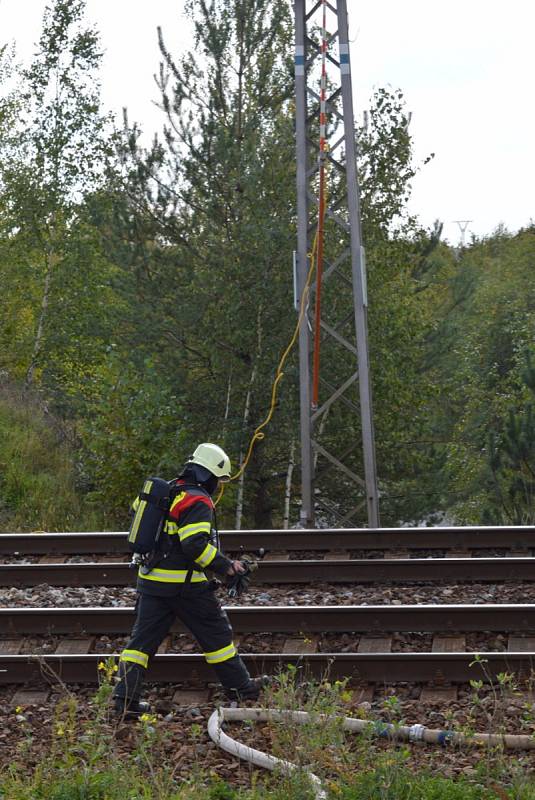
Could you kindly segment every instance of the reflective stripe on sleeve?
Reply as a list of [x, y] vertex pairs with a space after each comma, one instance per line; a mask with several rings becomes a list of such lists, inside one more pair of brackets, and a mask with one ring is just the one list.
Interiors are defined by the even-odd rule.
[[141, 651], [124, 649], [121, 654], [120, 661], [132, 662], [140, 665], [147, 669], [148, 665], [149, 656]]
[[177, 523], [170, 520], [167, 520], [165, 530], [168, 535], [176, 535], [178, 532], [178, 527]]
[[195, 562], [204, 568], [208, 566], [214, 559], [217, 553], [217, 549], [210, 543], [206, 545], [206, 546], [200, 556], [195, 559]]
[[223, 662], [232, 658], [237, 655], [237, 649], [232, 641], [229, 645], [216, 651], [210, 652], [204, 654], [206, 662], [209, 664], [215, 664]]
[[[184, 583], [188, 574], [188, 570], [170, 570], [158, 568], [153, 569], [147, 574], [143, 574], [140, 567], [138, 574], [139, 579], [157, 581], [167, 583]], [[197, 583], [207, 581], [206, 575], [202, 572], [193, 571], [191, 575], [191, 583]]]
[[206, 533], [210, 534], [211, 530], [211, 522], [199, 522], [197, 523], [192, 523], [178, 529], [178, 532], [181, 542], [193, 535], [200, 533]]

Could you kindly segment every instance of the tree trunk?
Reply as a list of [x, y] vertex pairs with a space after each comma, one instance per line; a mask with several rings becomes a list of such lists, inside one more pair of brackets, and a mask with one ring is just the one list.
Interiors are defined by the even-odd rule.
[[[247, 392], [244, 411], [242, 430], [246, 435], [249, 421], [251, 401], [253, 387], [255, 382], [258, 368], [258, 363], [262, 349], [262, 335], [261, 320], [262, 308], [259, 307], [257, 315], [257, 350]], [[236, 508], [236, 516], [235, 529], [240, 531], [243, 512], [244, 480], [245, 476], [245, 469], [238, 480], [238, 488]], [[247, 442], [245, 449], [240, 451], [239, 461], [240, 467], [247, 451], [249, 443]]]
[[49, 300], [51, 279], [53, 270], [57, 262], [57, 257], [53, 251], [47, 251], [46, 258], [46, 269], [44, 287], [39, 320], [33, 350], [29, 366], [26, 375], [25, 384], [28, 389], [32, 386], [34, 373], [37, 362], [42, 346], [43, 332], [47, 314]]
[[[316, 441], [320, 442], [319, 441], [323, 433], [330, 410], [331, 407], [328, 407], [322, 416], [320, 422], [316, 436]], [[318, 452], [316, 451], [313, 458], [313, 468], [314, 474], [316, 473], [318, 457]]]
[[227, 389], [227, 393], [225, 411], [222, 430], [222, 439], [225, 440], [226, 426], [228, 420], [230, 409], [230, 403], [232, 384], [232, 365], [230, 366], [229, 375]]
[[289, 529], [292, 479], [295, 463], [295, 441], [293, 438], [291, 441], [288, 465], [285, 488], [285, 497], [283, 523], [283, 529]]
[[[236, 507], [236, 514], [235, 529], [240, 531], [243, 512], [243, 503], [244, 487], [245, 469], [241, 474], [238, 480], [238, 487]], [[256, 362], [252, 372], [246, 397], [243, 420], [243, 431], [246, 432], [247, 430], [250, 414], [251, 397], [253, 385], [256, 377], [257, 367]], [[241, 467], [244, 456], [244, 451], [240, 450], [239, 463]]]

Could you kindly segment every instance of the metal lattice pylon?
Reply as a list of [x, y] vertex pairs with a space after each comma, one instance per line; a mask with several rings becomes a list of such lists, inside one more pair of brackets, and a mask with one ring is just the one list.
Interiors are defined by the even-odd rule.
[[[295, 58], [298, 238], [296, 258], [297, 295], [301, 298], [306, 288], [320, 207], [318, 185], [322, 162], [329, 171], [329, 193], [324, 207], [325, 241], [319, 342], [310, 320], [311, 309], [318, 300], [318, 288], [310, 288], [305, 316], [300, 327], [299, 346], [301, 429], [302, 497], [301, 523], [307, 527], [315, 525], [315, 506], [319, 504], [342, 526], [355, 522], [356, 515], [366, 507], [368, 527], [380, 527], [368, 349], [365, 259], [361, 240], [360, 205], [356, 163], [356, 133], [354, 124], [346, 0], [295, 0]], [[323, 352], [319, 370], [319, 398], [317, 404], [311, 404], [311, 364], [316, 345]], [[338, 494], [334, 497], [322, 490], [321, 477], [327, 471], [337, 474]], [[326, 142], [320, 146], [320, 121]]]

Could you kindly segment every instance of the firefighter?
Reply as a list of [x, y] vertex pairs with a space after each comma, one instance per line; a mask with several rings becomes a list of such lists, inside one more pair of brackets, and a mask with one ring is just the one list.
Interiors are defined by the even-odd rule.
[[223, 577], [245, 573], [245, 566], [238, 560], [231, 561], [220, 551], [217, 530], [214, 525], [214, 505], [212, 499], [220, 481], [225, 482], [230, 479], [230, 460], [224, 451], [215, 444], [203, 443], [198, 446], [185, 465], [173, 488], [173, 497], [165, 525], [164, 542], [161, 558], [149, 569], [139, 568], [137, 585], [137, 616], [130, 640], [120, 656], [119, 679], [113, 694], [116, 710], [131, 718], [149, 711], [149, 704], [140, 700], [141, 687], [151, 657], [155, 654], [177, 616], [193, 635], [202, 649], [207, 663], [213, 667], [229, 700], [257, 699], [266, 678], [251, 678], [232, 640], [232, 629], [227, 616], [215, 595], [214, 581], [209, 581], [204, 572], [205, 567]]

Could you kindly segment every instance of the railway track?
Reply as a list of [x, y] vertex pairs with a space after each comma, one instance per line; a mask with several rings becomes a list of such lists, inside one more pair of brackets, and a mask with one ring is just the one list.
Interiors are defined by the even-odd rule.
[[[533, 658], [525, 653], [486, 653], [482, 663], [476, 661], [473, 654], [462, 653], [316, 653], [303, 655], [299, 653], [247, 654], [242, 657], [252, 674], [276, 674], [290, 664], [302, 670], [304, 676], [323, 677], [327, 674], [331, 680], [349, 678], [353, 681], [387, 684], [402, 682], [466, 683], [471, 680], [495, 680], [500, 673], [513, 673], [519, 680], [529, 679], [532, 674]], [[56, 683], [58, 677], [65, 683], [97, 683], [98, 665], [110, 658], [110, 653], [91, 654], [16, 655], [0, 655], [0, 684]], [[206, 683], [214, 680], [214, 675], [201, 654], [162, 654], [152, 660], [147, 677], [149, 681], [176, 683]]]
[[[348, 560], [331, 558], [327, 560], [261, 561], [253, 579], [255, 584], [308, 584], [317, 582], [336, 583], [365, 583], [456, 582], [535, 581], [535, 558], [521, 558], [381, 559], [360, 559]], [[0, 564], [0, 586], [36, 586], [44, 584], [52, 586], [127, 586], [135, 584], [136, 573], [126, 562], [107, 562], [70, 563]]]
[[[268, 551], [300, 552], [315, 551], [396, 550], [473, 550], [484, 549], [529, 550], [535, 548], [535, 526], [512, 526], [508, 527], [409, 528], [293, 530], [246, 531], [221, 531], [222, 546], [228, 552], [247, 551], [256, 551], [262, 548]], [[126, 554], [126, 532], [93, 532], [89, 533], [10, 533], [0, 534], [0, 554], [6, 555], [21, 554]]]
[[[477, 604], [473, 605], [337, 606], [227, 606], [226, 610], [236, 633], [284, 633], [296, 635], [327, 632], [369, 632], [378, 633], [408, 631], [421, 632], [515, 631], [535, 634], [535, 605]], [[33, 634], [125, 634], [130, 632], [135, 616], [134, 607], [108, 608], [26, 608], [0, 609], [0, 634], [14, 636]], [[180, 621], [176, 619], [171, 631], [184, 631]]]
[[[513, 672], [520, 678], [530, 677], [534, 665], [535, 653], [531, 652], [533, 639], [524, 635], [535, 633], [535, 605], [448, 606], [284, 607], [253, 608], [249, 607], [227, 607], [236, 635], [276, 633], [289, 635], [282, 652], [243, 654], [254, 672], [273, 672], [290, 663], [300, 666], [307, 674], [318, 675], [328, 673], [333, 677], [347, 676], [358, 681], [386, 682], [405, 681], [463, 682], [484, 677], [488, 680], [503, 672]], [[89, 652], [93, 640], [85, 638], [58, 640], [55, 654], [9, 654], [10, 646], [21, 646], [20, 636], [58, 637], [64, 635], [79, 637], [97, 634], [110, 636], [125, 635], [130, 631], [134, 618], [134, 608], [20, 608], [0, 609], [0, 683], [24, 683], [55, 674], [67, 682], [96, 682], [98, 663], [114, 654], [80, 652], [76, 645]], [[156, 656], [149, 678], [158, 681], [207, 681], [211, 674], [204, 664], [202, 655], [166, 653]], [[458, 632], [509, 631], [509, 649], [505, 652], [484, 652], [481, 663], [471, 652], [461, 652], [465, 639]], [[391, 642], [384, 634], [401, 631], [437, 633], [443, 635], [433, 640], [432, 652], [390, 652]], [[356, 652], [313, 652], [315, 635], [326, 633], [322, 649], [329, 645], [329, 638], [338, 633], [360, 634]], [[182, 625], [177, 620], [170, 633], [184, 633]]]
[[[227, 611], [237, 635], [282, 633], [291, 637], [278, 652], [243, 654], [252, 672], [274, 672], [292, 662], [307, 673], [382, 683], [405, 681], [463, 682], [479, 678], [494, 679], [501, 671], [530, 676], [535, 660], [535, 604], [469, 605], [291, 606], [228, 607]], [[222, 532], [221, 539], [226, 552], [269, 551], [254, 578], [259, 584], [368, 583], [535, 581], [535, 527], [471, 528]], [[22, 637], [125, 636], [132, 628], [134, 608], [0, 608], [0, 683], [36, 683], [59, 675], [64, 682], [96, 682], [99, 662], [110, 657], [110, 652], [90, 652], [76, 651], [77, 640], [55, 641], [56, 653], [20, 654]], [[125, 536], [124, 532], [79, 534], [0, 534], [0, 554], [16, 562], [0, 564], [0, 585], [12, 587], [51, 586], [132, 586], [136, 576], [125, 561]], [[160, 653], [154, 658], [148, 678], [156, 681], [204, 681], [214, 678], [199, 653]], [[462, 633], [493, 631], [509, 637], [507, 652], [485, 652], [482, 662], [464, 650]], [[436, 634], [429, 652], [391, 652], [386, 633]], [[341, 652], [328, 644], [341, 632], [361, 635], [354, 652]], [[323, 635], [321, 652], [312, 652], [302, 643]], [[508, 557], [469, 557], [472, 553], [485, 556], [484, 550], [498, 550]], [[90, 555], [92, 562], [65, 563], [69, 556], [82, 557]], [[393, 550], [402, 551], [401, 556], [380, 558]], [[35, 563], [22, 563], [25, 556], [38, 557]], [[377, 556], [372, 558], [350, 557], [363, 553]], [[173, 630], [180, 633], [183, 629], [178, 621]]]

